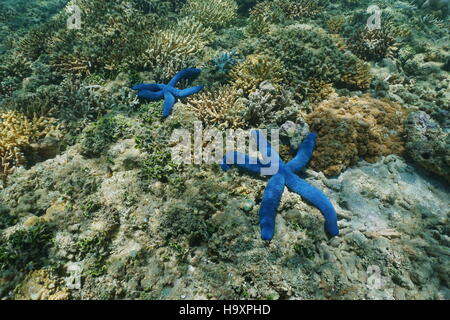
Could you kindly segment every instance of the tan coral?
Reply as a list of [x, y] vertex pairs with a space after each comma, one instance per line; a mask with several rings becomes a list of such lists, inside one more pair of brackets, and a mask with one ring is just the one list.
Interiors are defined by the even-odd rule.
[[281, 5], [283, 10], [288, 17], [293, 18], [309, 17], [313, 17], [319, 14], [322, 7], [317, 0], [297, 0], [292, 2], [290, 1], [281, 1]]
[[355, 38], [351, 39], [349, 46], [353, 53], [359, 57], [366, 60], [379, 60], [388, 57], [394, 57], [399, 49], [399, 44], [395, 38], [402, 33], [393, 28], [389, 28], [386, 26], [381, 29], [373, 29], [365, 28], [359, 32]]
[[24, 150], [49, 135], [58, 135], [58, 126], [55, 124], [56, 120], [52, 118], [40, 117], [34, 115], [33, 119], [28, 119], [25, 115], [15, 111], [11, 111], [0, 114], [0, 179], [5, 177], [14, 171], [14, 168], [26, 164], [26, 158], [24, 154]]
[[68, 300], [70, 296], [69, 290], [66, 288], [58, 288], [56, 281], [52, 280], [49, 275], [47, 271], [43, 270], [37, 270], [30, 273], [21, 284], [21, 285], [16, 288], [16, 299], [21, 300]]
[[369, 88], [373, 78], [371, 71], [370, 65], [358, 59], [348, 59], [346, 68], [347, 72], [346, 72], [341, 76], [341, 80], [348, 88], [361, 89], [367, 89]]
[[331, 17], [327, 22], [327, 24], [328, 30], [329, 30], [334, 34], [339, 34], [343, 29], [343, 27], [345, 23], [345, 17], [343, 16], [333, 16], [335, 17]]
[[233, 85], [238, 89], [242, 89], [246, 95], [258, 88], [261, 83], [266, 80], [270, 81], [275, 87], [284, 80], [284, 67], [282, 62], [275, 58], [270, 58], [269, 56], [260, 54], [254, 54], [246, 57], [245, 61], [235, 66], [231, 71], [231, 77], [233, 80]]
[[404, 150], [403, 134], [404, 130], [403, 123], [407, 113], [401, 105], [387, 100], [379, 100], [366, 96], [361, 97], [342, 97], [326, 100], [316, 106], [314, 110], [306, 119], [312, 131], [318, 133], [318, 140], [311, 164], [313, 169], [324, 172], [328, 176], [338, 174], [346, 168], [356, 163], [360, 157], [371, 162], [376, 161], [379, 156], [391, 154], [401, 154]]
[[142, 60], [145, 61], [144, 66], [150, 68], [158, 68], [163, 69], [164, 73], [169, 75], [173, 75], [181, 69], [188, 67], [189, 60], [197, 56], [205, 47], [209, 40], [212, 30], [204, 27], [201, 23], [190, 18], [186, 18], [178, 21], [177, 25], [173, 28], [156, 33], [149, 41], [148, 48], [142, 56]]
[[331, 83], [327, 83], [323, 81], [314, 79], [312, 79], [308, 81], [308, 90], [307, 97], [309, 101], [313, 103], [317, 103], [322, 101], [335, 94], [335, 90], [332, 84]]
[[188, 0], [185, 6], [181, 9], [181, 14], [185, 16], [194, 18], [206, 26], [210, 26], [214, 28], [222, 27], [228, 24], [232, 20], [236, 17], [237, 7], [236, 1], [232, 0]]
[[206, 91], [192, 97], [189, 102], [188, 106], [197, 116], [201, 120], [207, 125], [224, 129], [229, 128], [240, 128], [244, 126], [244, 122], [242, 114], [243, 112], [243, 105], [239, 100], [240, 97], [235, 87], [230, 86], [224, 86], [214, 91]]

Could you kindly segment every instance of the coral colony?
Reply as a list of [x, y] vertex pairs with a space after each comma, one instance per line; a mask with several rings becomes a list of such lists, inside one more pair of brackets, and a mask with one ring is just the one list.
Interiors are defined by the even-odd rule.
[[164, 99], [163, 117], [168, 117], [171, 113], [176, 100], [176, 98], [185, 98], [202, 90], [204, 86], [197, 86], [181, 90], [176, 88], [177, 83], [184, 79], [197, 77], [201, 73], [201, 69], [191, 68], [182, 70], [173, 77], [167, 85], [161, 84], [139, 84], [132, 87], [132, 89], [138, 91], [138, 97], [152, 101], [158, 101]]
[[[265, 164], [259, 159], [255, 159], [238, 152], [231, 152], [225, 155], [221, 165], [222, 169], [226, 171], [230, 169], [229, 164], [235, 164], [239, 167], [252, 173], [264, 175], [272, 175], [265, 190], [260, 210], [260, 218], [261, 238], [264, 240], [270, 240], [274, 237], [276, 212], [280, 202], [284, 189], [285, 185], [293, 192], [298, 194], [321, 211], [325, 219], [325, 229], [330, 236], [338, 236], [339, 232], [337, 221], [337, 216], [334, 208], [330, 201], [321, 191], [297, 176], [295, 173], [303, 169], [308, 163], [312, 155], [316, 140], [316, 134], [310, 133], [301, 143], [296, 156], [289, 162], [285, 164], [272, 148], [260, 131], [256, 130], [251, 133], [256, 136], [258, 151], [261, 151], [262, 147], [266, 146], [266, 152], [263, 152], [263, 158], [273, 160]], [[266, 170], [269, 168], [275, 168], [275, 170]]]

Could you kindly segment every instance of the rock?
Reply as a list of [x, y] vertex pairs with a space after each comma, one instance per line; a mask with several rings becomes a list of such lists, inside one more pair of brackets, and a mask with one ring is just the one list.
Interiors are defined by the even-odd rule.
[[405, 122], [405, 127], [407, 138], [406, 148], [408, 153], [412, 159], [426, 169], [443, 177], [450, 182], [450, 137], [449, 133], [444, 131], [428, 114], [422, 111], [410, 113]]

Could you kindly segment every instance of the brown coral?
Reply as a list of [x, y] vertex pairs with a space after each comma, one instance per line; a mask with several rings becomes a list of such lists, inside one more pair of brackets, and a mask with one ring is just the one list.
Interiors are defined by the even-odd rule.
[[394, 57], [399, 49], [399, 45], [396, 40], [394, 35], [388, 28], [376, 29], [370, 29], [366, 27], [356, 35], [358, 36], [350, 40], [349, 46], [352, 52], [359, 57], [368, 61], [371, 60], [380, 60], [386, 57]]
[[330, 18], [327, 22], [327, 26], [330, 31], [335, 34], [339, 34], [343, 29], [345, 22], [345, 17], [343, 16], [337, 16]]
[[68, 289], [63, 287], [61, 288], [55, 280], [51, 279], [49, 272], [45, 270], [36, 270], [29, 273], [22, 283], [16, 289], [16, 299], [21, 300], [69, 300], [70, 293]]
[[372, 81], [373, 77], [371, 73], [371, 69], [369, 65], [358, 59], [353, 57], [353, 58], [349, 57], [345, 64], [345, 68], [340, 80], [346, 87], [354, 89], [368, 89]]
[[312, 168], [323, 172], [327, 175], [337, 175], [346, 168], [356, 163], [361, 157], [368, 161], [376, 161], [379, 156], [391, 154], [401, 154], [404, 149], [404, 143], [402, 137], [404, 129], [403, 124], [407, 112], [398, 104], [387, 100], [379, 100], [366, 96], [361, 97], [340, 97], [324, 101], [316, 106], [315, 110], [306, 119], [312, 131], [318, 133], [318, 140], [311, 164]]
[[240, 97], [235, 87], [230, 86], [224, 86], [214, 91], [206, 91], [192, 97], [189, 102], [188, 107], [195, 112], [199, 119], [203, 121], [206, 125], [213, 126], [224, 129], [229, 128], [240, 128], [244, 126], [244, 122], [242, 114], [243, 112], [243, 105], [239, 100]]
[[232, 0], [188, 0], [186, 4], [181, 11], [182, 15], [189, 17], [193, 17], [204, 25], [216, 28], [222, 27], [228, 24], [232, 20], [236, 17], [236, 13], [238, 8], [236, 1]]
[[321, 9], [322, 9], [322, 5], [316, 0], [303, 0], [289, 1], [283, 0], [285, 1], [281, 1], [281, 6], [286, 15], [290, 18], [294, 18], [307, 17], [305, 18], [313, 17], [319, 14]]
[[307, 97], [310, 102], [317, 103], [322, 101], [335, 93], [334, 86], [330, 83], [325, 82], [321, 80], [312, 79], [308, 81], [308, 88]]
[[161, 70], [164, 75], [173, 75], [181, 69], [185, 68], [191, 65], [191, 60], [198, 57], [208, 42], [212, 31], [210, 28], [206, 28], [199, 22], [190, 18], [179, 20], [175, 28], [164, 30], [155, 34], [149, 41], [148, 48], [143, 54], [141, 59], [145, 62], [143, 67], [152, 68], [157, 68]]
[[231, 72], [231, 76], [234, 81], [234, 86], [238, 89], [242, 89], [246, 95], [247, 94], [255, 90], [263, 81], [268, 80], [275, 86], [283, 81], [284, 77], [284, 67], [282, 62], [275, 58], [270, 58], [269, 56], [260, 54], [248, 55], [246, 60], [233, 68]]
[[49, 135], [57, 135], [58, 131], [58, 127], [55, 123], [55, 119], [35, 116], [30, 120], [24, 115], [15, 111], [10, 111], [0, 115], [0, 179], [4, 179], [5, 177], [13, 172], [15, 168], [26, 164], [27, 160], [25, 154], [26, 148], [31, 148], [33, 144], [41, 140]]

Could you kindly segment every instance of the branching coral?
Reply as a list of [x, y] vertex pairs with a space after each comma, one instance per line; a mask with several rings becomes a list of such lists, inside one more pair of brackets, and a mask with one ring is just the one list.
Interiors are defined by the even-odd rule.
[[260, 55], [256, 54], [247, 56], [245, 61], [235, 66], [231, 72], [231, 77], [234, 82], [234, 86], [238, 89], [242, 89], [246, 95], [247, 94], [256, 89], [260, 83], [266, 80], [270, 81], [275, 86], [282, 82], [285, 76], [284, 66], [282, 62], [276, 58], [272, 58], [266, 55]]
[[290, 18], [298, 18], [305, 17], [307, 18], [316, 16], [320, 11], [323, 7], [322, 2], [324, 1], [318, 0], [296, 0], [292, 1], [288, 0], [281, 0], [283, 1], [278, 1], [286, 15]]
[[214, 91], [204, 92], [192, 97], [189, 102], [188, 107], [197, 114], [198, 118], [208, 125], [223, 128], [240, 128], [244, 126], [244, 120], [242, 116], [243, 110], [243, 104], [239, 99], [240, 97], [235, 87], [229, 86], [224, 86]]
[[149, 41], [147, 49], [141, 58], [145, 67], [154, 69], [155, 68], [159, 69], [161, 74], [163, 74], [167, 77], [174, 74], [180, 70], [196, 64], [193, 60], [197, 58], [208, 42], [211, 31], [211, 29], [204, 27], [201, 23], [194, 19], [190, 18], [180, 20], [174, 28], [161, 31], [155, 34]]
[[292, 83], [306, 81], [311, 78], [315, 78], [321, 80], [334, 81], [337, 77], [339, 73], [337, 66], [340, 53], [337, 49], [333, 42], [324, 32], [304, 25], [294, 25], [287, 28], [278, 29], [262, 39], [260, 51], [268, 55], [276, 57], [282, 60], [288, 71], [288, 80]]
[[380, 60], [386, 57], [394, 57], [399, 49], [399, 44], [396, 39], [396, 31], [391, 27], [385, 26], [380, 29], [368, 29], [367, 27], [363, 29], [354, 37], [348, 43], [350, 49], [359, 57], [366, 60]]
[[309, 89], [307, 93], [307, 97], [309, 101], [313, 103], [317, 103], [322, 101], [327, 98], [331, 95], [335, 93], [335, 91], [331, 83], [329, 83], [319, 80], [311, 79], [308, 83], [308, 87]]
[[402, 153], [404, 149], [403, 134], [403, 123], [407, 113], [399, 104], [384, 100], [379, 100], [364, 96], [362, 97], [340, 97], [322, 102], [315, 109], [306, 119], [310, 126], [312, 131], [317, 132], [318, 136], [317, 148], [311, 164], [314, 169], [322, 171], [327, 175], [336, 175], [349, 166], [353, 165], [361, 157], [368, 161], [375, 161], [379, 156]]
[[306, 0], [265, 0], [255, 5], [251, 12], [251, 18], [261, 17], [265, 20], [272, 23], [280, 22], [288, 18], [292, 19], [313, 17], [317, 15], [322, 7], [322, 1]]
[[251, 127], [257, 127], [261, 128], [273, 124], [280, 125], [289, 120], [296, 121], [299, 114], [300, 106], [295, 103], [290, 93], [282, 88], [276, 88], [269, 82], [262, 82], [258, 89], [249, 94], [248, 98], [243, 100], [245, 108], [244, 118], [247, 124]]
[[57, 134], [58, 128], [55, 124], [55, 119], [35, 116], [31, 119], [29, 119], [22, 114], [14, 111], [4, 113], [0, 114], [0, 159], [1, 163], [0, 170], [0, 178], [4, 178], [9, 174], [13, 172], [14, 168], [24, 165], [28, 162], [24, 153], [30, 148], [32, 144], [37, 142], [47, 136]]
[[235, 0], [188, 0], [186, 4], [181, 11], [181, 15], [188, 17], [192, 17], [206, 26], [209, 26], [214, 28], [218, 28], [222, 27], [226, 25], [235, 18], [236, 14], [238, 8]]
[[368, 89], [370, 85], [373, 78], [371, 71], [370, 65], [353, 56], [348, 55], [348, 60], [343, 63], [343, 69], [340, 81], [348, 88], [355, 89]]
[[329, 30], [333, 33], [339, 34], [342, 30], [345, 22], [345, 20], [344, 16], [333, 16], [335, 17], [331, 17], [327, 22], [327, 24], [328, 30]]

